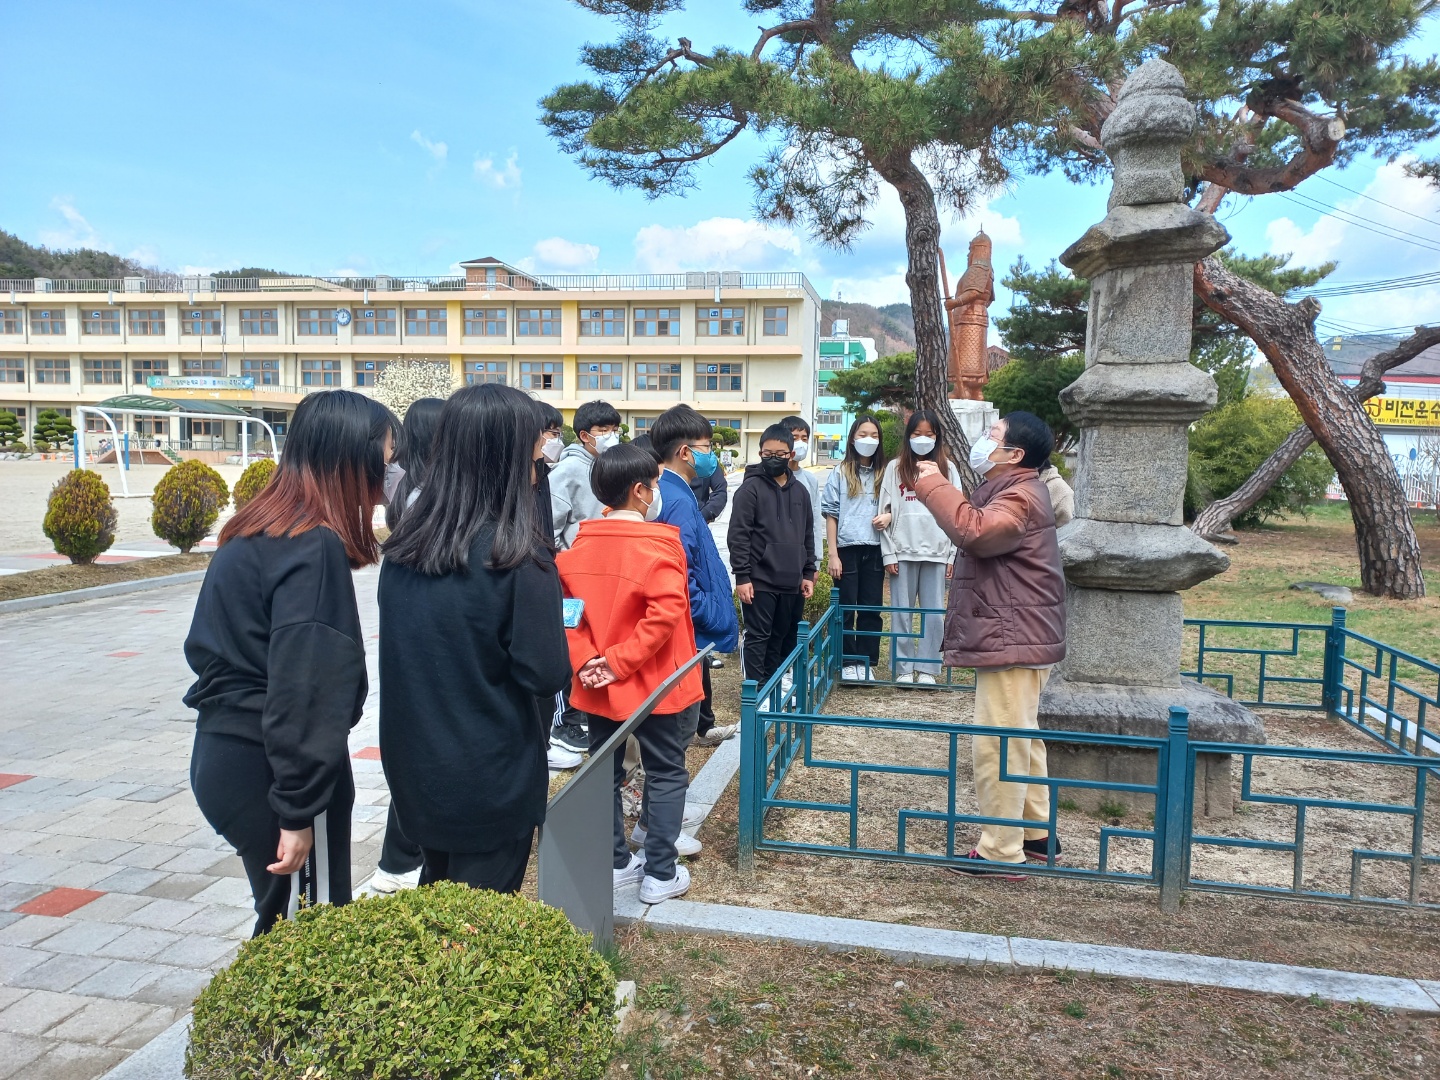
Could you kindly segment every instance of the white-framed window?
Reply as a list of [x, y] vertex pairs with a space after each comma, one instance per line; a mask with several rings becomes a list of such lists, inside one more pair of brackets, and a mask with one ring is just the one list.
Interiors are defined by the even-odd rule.
[[303, 386], [320, 386], [337, 387], [342, 385], [340, 360], [326, 359], [301, 360], [301, 380]]
[[762, 403], [785, 403], [788, 399], [787, 390], [763, 390], [761, 399]]
[[120, 314], [117, 308], [107, 308], [89, 309], [82, 313], [82, 333], [86, 335], [107, 336], [118, 336], [120, 332]]
[[743, 391], [744, 362], [723, 362], [721, 363], [695, 363], [695, 391], [733, 392]]
[[626, 308], [581, 308], [580, 313], [579, 336], [599, 337], [612, 336], [623, 337], [625, 332]]
[[677, 363], [636, 363], [635, 389], [653, 391], [679, 391], [681, 364]]
[[743, 337], [745, 333], [744, 323], [745, 311], [744, 307], [716, 307], [712, 308], [697, 308], [696, 336], [732, 336]]
[[819, 370], [845, 370], [846, 360], [845, 356], [832, 356], [822, 355], [819, 359], [818, 366]]
[[149, 376], [167, 376], [169, 372], [168, 359], [132, 359], [131, 363], [132, 371], [132, 383], [136, 385], [147, 385]]
[[186, 336], [221, 336], [221, 314], [219, 308], [191, 308], [182, 312], [180, 319], [181, 333]]
[[823, 410], [817, 412], [815, 422], [819, 424], [836, 425], [843, 424], [844, 420], [844, 413], [841, 411], [835, 411]]
[[679, 308], [637, 308], [634, 311], [633, 332], [636, 337], [679, 336]]
[[333, 336], [338, 332], [334, 308], [297, 308], [296, 313], [296, 334], [302, 336]]
[[182, 361], [183, 374], [187, 376], [200, 377], [221, 377], [225, 375], [224, 362], [221, 358], [187, 358]]
[[242, 374], [253, 378], [256, 385], [278, 386], [281, 382], [280, 360], [276, 359], [266, 359], [244, 358], [242, 362]]
[[439, 336], [443, 337], [447, 335], [447, 309], [407, 308], [403, 311], [405, 315], [405, 332], [407, 336]]
[[563, 388], [563, 368], [561, 362], [548, 362], [535, 361], [520, 363], [520, 388], [528, 390], [559, 390]]
[[85, 358], [83, 362], [84, 380], [86, 384], [95, 385], [117, 385], [123, 382], [122, 368], [122, 361], [118, 359]]
[[464, 367], [466, 385], [490, 384], [508, 385], [508, 373], [509, 365], [508, 361], [466, 361]]
[[558, 337], [561, 333], [561, 309], [545, 308], [531, 309], [517, 308], [515, 314], [516, 336]]
[[464, 313], [465, 321], [464, 332], [466, 336], [489, 336], [504, 337], [508, 336], [508, 308], [467, 308]]
[[70, 380], [70, 362], [68, 358], [36, 358], [34, 362], [35, 368], [35, 380], [37, 384], [68, 384]]
[[41, 309], [33, 312], [31, 318], [31, 328], [33, 333], [37, 335], [63, 335], [65, 331], [65, 314], [63, 309]]
[[657, 416], [635, 416], [631, 418], [632, 438], [648, 433], [649, 429], [658, 418]]
[[763, 333], [767, 336], [788, 336], [788, 326], [789, 306], [765, 306], [763, 310]]
[[624, 364], [619, 362], [583, 362], [578, 365], [577, 380], [579, 390], [623, 390]]
[[156, 336], [165, 334], [165, 321], [163, 309], [143, 309], [131, 308], [127, 311], [129, 327], [129, 333], [134, 336]]
[[23, 358], [0, 358], [0, 383], [25, 384], [25, 362]]
[[241, 309], [240, 313], [241, 325], [241, 334], [247, 336], [274, 336], [278, 334], [278, 326], [277, 309], [271, 308], [264, 309]]
[[353, 334], [372, 336], [396, 336], [396, 309], [391, 307], [354, 308], [351, 327]]

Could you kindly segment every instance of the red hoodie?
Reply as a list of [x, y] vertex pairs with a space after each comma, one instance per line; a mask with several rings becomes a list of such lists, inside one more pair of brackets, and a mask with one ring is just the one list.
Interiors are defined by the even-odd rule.
[[[564, 596], [582, 599], [585, 605], [579, 628], [566, 631], [574, 671], [602, 654], [618, 680], [600, 689], [588, 689], [576, 678], [570, 700], [575, 708], [614, 720], [626, 720], [647, 697], [697, 651], [690, 611], [687, 563], [678, 527], [664, 524], [608, 518], [583, 521], [571, 547], [556, 558]], [[701, 674], [697, 666], [655, 707], [658, 714], [676, 713], [703, 699]]]

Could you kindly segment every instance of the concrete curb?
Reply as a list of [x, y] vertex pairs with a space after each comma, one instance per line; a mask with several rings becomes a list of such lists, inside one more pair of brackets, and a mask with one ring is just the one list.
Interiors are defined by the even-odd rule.
[[991, 964], [1019, 971], [1081, 971], [1111, 977], [1233, 989], [1303, 998], [1311, 996], [1342, 1003], [1361, 1001], [1389, 1009], [1440, 1014], [1440, 983], [1393, 977], [1131, 948], [973, 934], [964, 932], [673, 899], [649, 909], [638, 901], [638, 886], [616, 893], [616, 924], [627, 925], [640, 921], [657, 930], [779, 942], [834, 951], [869, 949], [903, 962], [958, 965]]
[[100, 1080], [183, 1080], [184, 1059], [192, 1016], [188, 1013], [104, 1075]]
[[0, 614], [17, 613], [143, 591], [151, 589], [202, 581], [206, 570], [194, 570], [175, 574], [118, 582], [75, 590], [14, 599], [0, 602]]

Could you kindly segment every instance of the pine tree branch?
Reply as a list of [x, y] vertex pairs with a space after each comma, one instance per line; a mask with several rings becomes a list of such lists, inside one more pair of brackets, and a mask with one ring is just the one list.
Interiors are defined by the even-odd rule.
[[1232, 157], [1206, 163], [1201, 167], [1200, 176], [1210, 183], [1221, 185], [1239, 194], [1256, 195], [1291, 190], [1309, 177], [1333, 164], [1346, 130], [1344, 121], [1337, 116], [1317, 115], [1295, 101], [1279, 101], [1271, 104], [1263, 110], [1254, 110], [1261, 124], [1266, 116], [1272, 116], [1289, 124], [1297, 130], [1302, 148], [1283, 165], [1257, 168], [1249, 168], [1244, 162], [1254, 148], [1253, 136], [1234, 148]]
[[758, 61], [766, 44], [775, 37], [795, 31], [815, 31], [817, 27], [814, 19], [790, 20], [770, 28], [761, 28], [761, 34], [750, 55], [751, 61]]

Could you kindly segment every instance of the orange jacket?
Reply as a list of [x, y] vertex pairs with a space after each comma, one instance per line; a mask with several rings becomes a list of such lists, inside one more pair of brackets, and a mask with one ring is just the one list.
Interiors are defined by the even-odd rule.
[[[671, 525], [605, 518], [584, 521], [571, 547], [556, 558], [564, 596], [582, 599], [585, 605], [579, 628], [567, 630], [572, 668], [577, 672], [591, 659], [603, 655], [618, 681], [594, 691], [575, 678], [570, 701], [575, 708], [614, 720], [626, 720], [663, 681], [696, 653], [688, 590], [688, 569], [679, 529]], [[697, 665], [656, 707], [656, 713], [676, 713], [703, 699], [701, 675]]]

